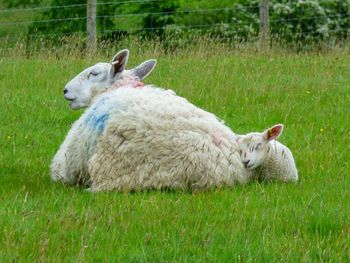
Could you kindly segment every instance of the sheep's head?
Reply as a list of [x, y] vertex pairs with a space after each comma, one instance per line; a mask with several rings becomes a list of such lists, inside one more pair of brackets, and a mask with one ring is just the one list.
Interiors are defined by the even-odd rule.
[[70, 107], [73, 109], [77, 109], [89, 106], [93, 98], [93, 94], [107, 89], [117, 82], [127, 78], [131, 79], [132, 78], [139, 80], [145, 79], [152, 71], [156, 65], [156, 60], [148, 60], [131, 70], [125, 70], [125, 67], [128, 60], [129, 52], [127, 49], [119, 52], [115, 55], [110, 63], [98, 63], [84, 70], [65, 85], [64, 94], [65, 99], [70, 101]]
[[237, 140], [239, 147], [239, 153], [241, 157], [244, 167], [248, 169], [252, 170], [258, 167], [263, 163], [267, 156], [269, 149], [269, 142], [279, 137], [282, 132], [283, 128], [283, 124], [278, 124], [260, 133], [249, 133], [245, 135], [239, 135]]

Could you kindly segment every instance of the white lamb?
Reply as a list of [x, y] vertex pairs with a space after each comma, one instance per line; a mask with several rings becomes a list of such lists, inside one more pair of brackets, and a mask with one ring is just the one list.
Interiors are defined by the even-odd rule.
[[[165, 90], [148, 86], [137, 88], [132, 83], [140, 83], [138, 76], [135, 72], [146, 72], [145, 77], [153, 68], [144, 63], [136, 70], [124, 72], [126, 59], [115, 59], [120, 63], [124, 64], [116, 67], [112, 64], [112, 75], [119, 75], [110, 86], [98, 86], [96, 81], [89, 86], [89, 76], [95, 77], [100, 75], [90, 69], [85, 70], [67, 84], [66, 98], [72, 100], [71, 107], [76, 108], [91, 105], [73, 126], [51, 164], [51, 175], [53, 180], [60, 180], [66, 183], [74, 184], [78, 183], [89, 184], [91, 191], [102, 191], [109, 190], [126, 191], [167, 188], [178, 189], [199, 189], [224, 186], [231, 186], [236, 183], [247, 183], [251, 177], [251, 171], [244, 168], [238, 152], [238, 144], [234, 133], [212, 114], [198, 108], [185, 99]], [[99, 81], [105, 81], [105, 77], [101, 77]]]
[[253, 172], [253, 177], [270, 180], [278, 180], [286, 182], [290, 181], [294, 182], [298, 181], [298, 174], [292, 153], [286, 146], [275, 140], [279, 137], [283, 129], [283, 124], [278, 124], [261, 133], [249, 133], [245, 135], [239, 135], [237, 140], [240, 148], [239, 152], [245, 167]]

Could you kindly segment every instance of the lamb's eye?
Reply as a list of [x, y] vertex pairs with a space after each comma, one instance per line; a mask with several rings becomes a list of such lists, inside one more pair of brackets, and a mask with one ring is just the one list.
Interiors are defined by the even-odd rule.
[[239, 150], [239, 154], [242, 155], [242, 150]]
[[255, 150], [260, 150], [262, 146], [262, 145], [263, 144], [259, 143], [255, 146]]

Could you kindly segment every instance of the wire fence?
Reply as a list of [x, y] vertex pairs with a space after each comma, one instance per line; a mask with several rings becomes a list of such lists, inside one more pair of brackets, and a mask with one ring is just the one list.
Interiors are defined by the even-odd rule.
[[[85, 7], [88, 5], [86, 4], [70, 4], [72, 5], [67, 5], [47, 6], [40, 7], [22, 8], [0, 9], [0, 13], [20, 12], [24, 12], [39, 11], [51, 9], [60, 9], [64, 8], [66, 9], [68, 8]], [[116, 4], [120, 5], [125, 4], [139, 3], [158, 2], [162, 2], [165, 0], [131, 0], [129, 1], [122, 1], [102, 2], [97, 2], [96, 5], [100, 6], [105, 5], [109, 5]]]
[[[237, 7], [235, 8], [223, 8], [201, 9], [195, 9], [177, 10], [171, 11], [155, 12], [133, 13], [122, 14], [114, 15], [102, 15], [96, 16], [96, 19], [107, 18], [114, 18], [137, 17], [141, 17], [151, 15], [155, 15], [162, 16], [172, 14], [187, 14], [206, 13], [210, 13], [222, 11], [233, 11], [238, 9]], [[6, 26], [13, 26], [25, 24], [40, 23], [47, 23], [67, 21], [83, 20], [87, 19], [87, 16], [83, 16], [81, 17], [59, 18], [58, 19], [36, 20], [19, 21], [15, 22], [5, 23], [0, 23], [0, 28]], [[248, 9], [250, 8], [246, 8], [244, 9]], [[146, 1], [149, 2], [151, 1]]]
[[[149, 26], [141, 25], [140, 21], [146, 17], [165, 17], [171, 15], [177, 17], [195, 17], [192, 22], [187, 22], [183, 24], [175, 24], [175, 30], [189, 30], [224, 31], [222, 34], [228, 34], [231, 36], [243, 30], [225, 31], [228, 27], [232, 26], [243, 28], [252, 35], [257, 35], [259, 26], [259, 5], [257, 3], [248, 5], [232, 5], [228, 7], [208, 8], [186, 8], [153, 12], [144, 12], [98, 13], [96, 20], [99, 25], [97, 32], [99, 36], [116, 33], [125, 32], [129, 33], [138, 32], [164, 31], [170, 27], [166, 24], [162, 25], [157, 24]], [[12, 47], [17, 39], [33, 39], [41, 37], [64, 37], [73, 35], [77, 36], [86, 37], [87, 33], [83, 25], [82, 28], [69, 27], [75, 23], [84, 24], [88, 18], [86, 14], [87, 3], [75, 4], [21, 8], [0, 9], [0, 49], [7, 49]], [[296, 31], [289, 28], [287, 33], [283, 30], [278, 31], [278, 34], [290, 34], [291, 32], [299, 37], [305, 37], [316, 34], [331, 35], [341, 34], [348, 35], [350, 26], [350, 10], [346, 12], [327, 15], [321, 14], [313, 14], [296, 17], [290, 16], [278, 16], [273, 13], [275, 11], [270, 9], [271, 16], [269, 22], [271, 26], [287, 24], [292, 24], [296, 28], [300, 28]], [[164, 3], [167, 0], [128, 0], [122, 1], [96, 2], [97, 10], [114, 5], [114, 8], [126, 5], [132, 5]], [[63, 9], [72, 11], [82, 9], [84, 11], [76, 12], [77, 15], [66, 17], [57, 17], [46, 19], [40, 19], [40, 15], [48, 11]], [[340, 27], [339, 23], [326, 27], [321, 27], [317, 29], [308, 25], [315, 23], [316, 19], [341, 20], [345, 26]], [[234, 14], [237, 19], [229, 21], [218, 19], [218, 13], [223, 14]], [[45, 28], [62, 26], [63, 24], [67, 25], [65, 31], [45, 30]], [[32, 27], [41, 25], [42, 30], [29, 30]], [[114, 26], [106, 26], [107, 20], [112, 21]], [[274, 33], [276, 30], [272, 27], [270, 32]], [[8, 46], [2, 44], [7, 42]]]

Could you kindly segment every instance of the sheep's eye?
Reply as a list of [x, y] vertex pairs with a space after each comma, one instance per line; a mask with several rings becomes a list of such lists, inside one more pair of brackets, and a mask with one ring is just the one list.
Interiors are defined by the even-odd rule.
[[262, 144], [260, 143], [258, 143], [255, 148], [255, 150], [257, 150], [261, 149]]
[[99, 72], [90, 72], [88, 77], [90, 78], [92, 75], [94, 77], [100, 74]]
[[242, 150], [239, 150], [239, 154], [242, 155]]

